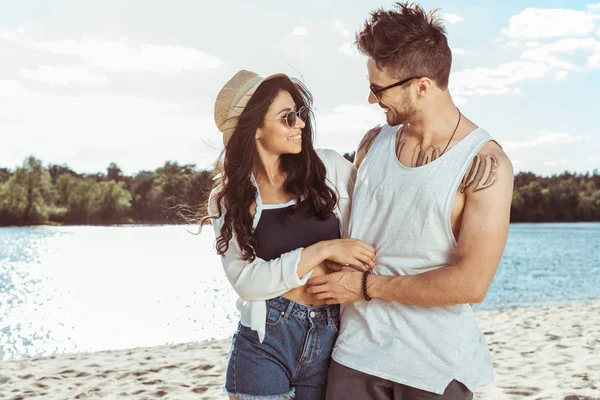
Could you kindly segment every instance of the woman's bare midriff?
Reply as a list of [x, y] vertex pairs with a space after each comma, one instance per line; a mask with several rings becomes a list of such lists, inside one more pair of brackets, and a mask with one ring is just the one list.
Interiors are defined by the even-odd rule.
[[[325, 304], [325, 301], [314, 298], [314, 296], [306, 292], [306, 286], [301, 286], [291, 290], [282, 295], [284, 297], [297, 303], [309, 306], [320, 306]], [[327, 268], [326, 264], [321, 262], [313, 271], [311, 277], [316, 277], [326, 275], [327, 273], [334, 272]]]

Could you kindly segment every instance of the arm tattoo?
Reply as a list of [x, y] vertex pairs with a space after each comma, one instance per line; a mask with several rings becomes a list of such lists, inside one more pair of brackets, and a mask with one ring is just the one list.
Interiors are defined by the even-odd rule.
[[378, 135], [382, 129], [383, 127], [382, 125], [378, 125], [368, 131], [363, 138], [359, 146], [359, 149], [365, 147], [365, 152], [368, 152], [375, 139]]
[[469, 188], [473, 188], [473, 192], [485, 189], [493, 185], [497, 180], [497, 175], [498, 161], [492, 154], [477, 154], [471, 164], [460, 185], [460, 192], [463, 193]]
[[368, 131], [365, 135], [361, 141], [357, 150], [355, 154], [355, 158], [354, 163], [357, 167], [359, 167], [374, 141], [381, 131], [383, 127], [382, 125], [378, 125]]

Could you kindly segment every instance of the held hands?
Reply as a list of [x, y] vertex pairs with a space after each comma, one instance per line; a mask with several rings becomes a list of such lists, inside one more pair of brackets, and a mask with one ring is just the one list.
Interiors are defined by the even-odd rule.
[[356, 301], [364, 299], [362, 286], [364, 271], [374, 268], [376, 255], [373, 247], [357, 239], [339, 239], [332, 242], [328, 247], [328, 259], [326, 263], [329, 268], [339, 272], [330, 273], [330, 274], [309, 279], [306, 284], [308, 293], [312, 294], [316, 299], [325, 300], [326, 304], [337, 304]]
[[343, 267], [349, 267], [360, 271], [364, 271], [375, 266], [375, 261], [376, 255], [373, 247], [357, 239], [337, 239], [332, 240], [327, 243], [325, 258], [328, 260], [327, 265], [332, 269], [338, 271], [343, 270]]
[[349, 271], [345, 271], [337, 272], [309, 279], [306, 285], [307, 287], [306, 292], [311, 294], [316, 298], [320, 300], [325, 300], [326, 304], [338, 304], [357, 301], [364, 299], [362, 288], [363, 273], [355, 271]]

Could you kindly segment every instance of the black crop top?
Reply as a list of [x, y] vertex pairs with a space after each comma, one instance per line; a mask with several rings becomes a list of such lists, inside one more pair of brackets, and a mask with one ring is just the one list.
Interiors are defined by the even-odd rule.
[[260, 219], [254, 231], [254, 236], [258, 242], [255, 249], [257, 257], [267, 261], [277, 258], [283, 254], [301, 247], [305, 248], [320, 241], [336, 239], [340, 238], [339, 222], [334, 213], [324, 220], [319, 220], [312, 209], [309, 201], [302, 201], [294, 211], [288, 216], [289, 209], [292, 205], [276, 208], [268, 208], [268, 205], [262, 209]]

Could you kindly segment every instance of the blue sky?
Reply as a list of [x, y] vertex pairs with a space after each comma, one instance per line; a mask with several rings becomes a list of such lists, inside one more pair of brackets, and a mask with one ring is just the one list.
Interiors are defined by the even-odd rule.
[[[76, 0], [0, 0], [0, 166], [15, 168], [30, 153], [48, 163], [66, 163], [78, 172], [101, 172], [114, 160], [127, 174], [158, 167], [168, 159], [209, 168], [220, 151], [221, 140], [213, 121], [213, 104], [219, 89], [238, 69], [248, 69], [264, 74], [283, 72], [302, 78], [315, 97], [318, 146], [345, 152], [354, 150], [365, 130], [385, 119], [378, 107], [367, 104], [366, 60], [350, 43], [371, 9], [392, 6], [392, 1], [356, 1], [316, 0], [299, 2], [261, 1], [129, 0], [80, 1]], [[462, 112], [497, 138], [514, 162], [516, 171], [527, 170], [546, 175], [563, 171], [590, 171], [600, 166], [600, 125], [598, 118], [600, 83], [600, 3], [585, 1], [436, 1], [421, 2], [425, 9], [440, 8], [454, 56], [450, 90]]]

